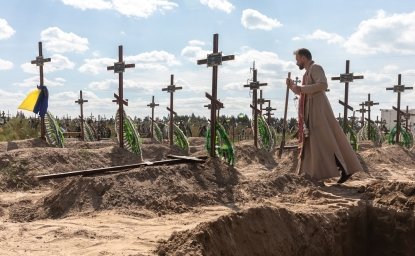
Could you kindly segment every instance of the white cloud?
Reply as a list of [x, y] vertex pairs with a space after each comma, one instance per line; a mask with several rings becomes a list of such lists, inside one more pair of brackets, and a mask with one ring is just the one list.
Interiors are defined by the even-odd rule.
[[[39, 76], [32, 76], [34, 77], [27, 78], [23, 80], [23, 82], [13, 84], [21, 87], [30, 87], [35, 88], [36, 85], [39, 85]], [[64, 86], [64, 82], [66, 82], [67, 81], [63, 78], [55, 78], [51, 80], [44, 78], [44, 85], [46, 85], [48, 87], [60, 87]]]
[[[169, 67], [174, 66], [181, 65], [174, 55], [169, 53], [165, 51], [153, 51], [149, 52], [146, 52], [131, 56], [126, 56], [124, 59], [126, 63], [134, 63], [136, 69], [159, 70], [167, 70]], [[98, 74], [107, 72], [107, 66], [112, 66], [117, 60], [109, 58], [98, 58], [94, 59], [84, 59], [85, 63], [78, 70], [83, 73], [91, 73], [96, 75]]]
[[14, 35], [15, 34], [15, 30], [11, 27], [5, 19], [0, 18], [0, 40], [2, 39], [6, 39]]
[[375, 17], [361, 21], [356, 31], [346, 38], [338, 34], [324, 31], [319, 29], [308, 35], [304, 36], [299, 36], [293, 37], [293, 40], [324, 40], [331, 44], [338, 44], [346, 49], [348, 53], [367, 55], [381, 53], [415, 54], [415, 48], [412, 46], [415, 45], [415, 12], [388, 15], [381, 9]]
[[7, 60], [0, 59], [0, 70], [8, 70], [12, 69], [14, 65], [13, 64], [13, 63]]
[[294, 41], [307, 40], [321, 40], [325, 41], [329, 44], [340, 44], [344, 43], [345, 39], [341, 36], [335, 33], [331, 33], [318, 29], [311, 34], [303, 36], [298, 36], [293, 38]]
[[107, 80], [100, 81], [96, 81], [89, 84], [88, 87], [89, 88], [92, 90], [108, 90], [113, 87], [113, 88], [117, 88], [115, 87], [118, 86], [118, 80], [114, 79], [105, 79]]
[[113, 0], [112, 3], [115, 10], [124, 15], [134, 17], [143, 18], [147, 18], [153, 14], [157, 11], [160, 11], [163, 15], [165, 11], [173, 10], [172, 9], [179, 6], [178, 4], [169, 0]]
[[181, 56], [187, 57], [189, 61], [194, 62], [199, 59], [206, 58], [210, 51], [205, 50], [201, 47], [205, 45], [205, 43], [204, 42], [197, 40], [192, 40], [188, 42], [188, 45], [183, 48], [181, 52]]
[[259, 70], [259, 74], [276, 74], [281, 75], [284, 77], [289, 70], [298, 69], [293, 61], [286, 61], [281, 59], [276, 53], [267, 51], [261, 51], [251, 48], [247, 47], [243, 47], [242, 52], [237, 54], [234, 61], [230, 61], [227, 65], [228, 67], [233, 68], [239, 69], [239, 72], [244, 72], [249, 71], [250, 65], [251, 67], [254, 60], [255, 62], [255, 67]]
[[280, 27], [283, 25], [277, 19], [273, 19], [268, 17], [256, 10], [252, 9], [244, 9], [242, 13], [241, 22], [244, 27], [251, 30], [259, 29], [262, 30], [271, 30], [274, 28]]
[[167, 11], [171, 10], [178, 6], [178, 4], [169, 0], [114, 0], [110, 1], [98, 0], [62, 0], [63, 3], [70, 6], [84, 10], [88, 9], [105, 10], [112, 9], [123, 15], [131, 17], [143, 18], [147, 18], [152, 15], [157, 11], [161, 12], [163, 15]]
[[[44, 64], [44, 72], [47, 73], [51, 73], [57, 71], [68, 69], [73, 69], [75, 65], [72, 61], [71, 61], [65, 56], [58, 54], [53, 54], [51, 57], [51, 62], [48, 62]], [[32, 74], [38, 74], [39, 72], [39, 67], [34, 64], [29, 63], [25, 63], [21, 65], [22, 70], [27, 73]]]
[[235, 7], [235, 6], [227, 0], [200, 0], [200, 3], [207, 6], [211, 9], [215, 9], [226, 12], [226, 13], [230, 14]]
[[88, 1], [82, 0], [62, 0], [62, 2], [66, 5], [72, 6], [73, 7], [78, 8], [82, 10], [91, 9], [95, 9], [99, 10], [110, 9], [112, 8], [112, 6], [111, 2], [106, 1], [102, 0], [86, 0]]
[[45, 44], [45, 48], [50, 51], [59, 53], [70, 52], [85, 52], [88, 48], [88, 38], [83, 38], [71, 32], [69, 33], [63, 31], [57, 27], [49, 27], [41, 32], [41, 39]]
[[181, 65], [181, 64], [176, 58], [174, 55], [169, 53], [165, 51], [153, 51], [149, 52], [146, 52], [138, 54], [139, 55], [129, 56], [125, 57], [126, 62], [129, 62], [136, 63], [136, 68], [143, 69], [155, 69], [153, 68], [164, 70], [168, 67], [174, 66]]
[[205, 44], [205, 42], [198, 40], [190, 40], [188, 43], [188, 45], [193, 46], [204, 46]]
[[107, 66], [112, 66], [114, 62], [118, 61], [117, 60], [109, 58], [98, 58], [94, 59], [85, 59], [84, 61], [85, 63], [78, 70], [82, 73], [91, 73], [95, 75], [102, 73], [107, 72]]
[[415, 11], [410, 13], [393, 14], [388, 16], [383, 10], [380, 10], [377, 15], [373, 18], [362, 21], [355, 32], [350, 36], [344, 46], [350, 53], [363, 54], [390, 53], [415, 54], [415, 50], [413, 46], [415, 45]]

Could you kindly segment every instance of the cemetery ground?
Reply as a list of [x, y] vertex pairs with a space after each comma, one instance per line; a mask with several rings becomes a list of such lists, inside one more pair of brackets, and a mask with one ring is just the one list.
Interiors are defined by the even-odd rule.
[[[103, 175], [71, 177], [38, 182], [34, 177], [38, 175], [138, 163], [136, 156], [121, 148], [112, 140], [89, 142], [67, 139], [64, 148], [50, 147], [40, 139], [0, 142], [0, 255], [415, 255], [415, 150], [389, 145], [374, 147], [371, 142], [361, 143], [357, 153], [365, 171], [354, 175], [344, 184], [338, 185], [335, 179], [325, 181], [324, 185], [307, 180], [295, 174], [297, 150], [285, 150], [280, 160], [275, 152], [266, 152], [255, 148], [252, 139], [235, 143], [236, 161], [235, 166], [230, 166], [217, 159], [207, 158], [206, 162], [159, 166], [148, 166]], [[154, 161], [165, 159], [168, 154], [181, 155], [180, 150], [144, 139], [142, 148], [144, 161]], [[189, 138], [191, 156], [206, 156], [205, 138]]]

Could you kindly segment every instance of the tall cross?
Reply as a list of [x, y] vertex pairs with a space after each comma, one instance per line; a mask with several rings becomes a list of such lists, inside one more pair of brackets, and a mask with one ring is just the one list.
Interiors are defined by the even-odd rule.
[[345, 96], [344, 101], [343, 103], [340, 99], [339, 103], [344, 106], [344, 114], [343, 119], [344, 117], [343, 125], [343, 129], [344, 133], [346, 133], [347, 125], [347, 121], [348, 115], [347, 113], [349, 108], [353, 112], [353, 108], [348, 104], [349, 94], [349, 82], [353, 82], [354, 79], [362, 79], [365, 77], [363, 76], [354, 76], [353, 73], [349, 73], [350, 65], [350, 61], [346, 59], [346, 73], [342, 74], [341, 73], [339, 77], [333, 77], [330, 79], [335, 80], [340, 80], [340, 83], [345, 83]]
[[83, 103], [88, 102], [88, 100], [84, 100], [82, 94], [82, 90], [80, 90], [80, 98], [76, 101], [74, 102], [77, 103], [80, 105], [80, 121], [81, 135], [81, 139], [84, 140], [84, 126], [83, 121], [84, 123], [83, 110]]
[[154, 108], [157, 106], [159, 106], [159, 104], [156, 104], [154, 100], [154, 96], [152, 96], [152, 102], [149, 104], [146, 105], [152, 109], [151, 122], [151, 130], [150, 135], [151, 137], [149, 138], [153, 139], [154, 137], [153, 131], [154, 125]]
[[169, 131], [169, 135], [170, 145], [173, 145], [174, 141], [173, 140], [173, 112], [174, 114], [173, 105], [173, 95], [176, 90], [180, 90], [183, 88], [181, 87], [176, 87], [174, 84], [174, 76], [175, 75], [171, 74], [170, 85], [169, 85], [165, 88], [162, 89], [162, 91], [168, 91], [166, 92], [170, 93], [170, 108], [167, 108], [168, 111], [170, 111], [170, 116]]
[[394, 142], [399, 143], [400, 130], [401, 122], [401, 112], [400, 108], [401, 102], [401, 92], [403, 92], [408, 89], [413, 89], [413, 87], [405, 87], [405, 85], [402, 85], [401, 82], [401, 74], [398, 74], [398, 85], [394, 85], [394, 86], [390, 88], [386, 88], [386, 90], [393, 90], [393, 92], [397, 92], [398, 93], [397, 106], [397, 119], [396, 140], [396, 141]]
[[113, 66], [109, 66], [108, 65], [107, 70], [114, 70], [114, 73], [118, 73], [119, 78], [119, 82], [118, 95], [114, 93], [115, 100], [112, 101], [117, 103], [119, 107], [118, 109], [119, 121], [119, 147], [122, 148], [124, 147], [123, 137], [123, 133], [124, 129], [123, 130], [124, 116], [124, 105], [128, 106], [128, 100], [124, 100], [123, 89], [123, 72], [124, 74], [126, 68], [134, 68], [136, 64], [125, 64], [125, 62], [123, 59], [123, 47], [121, 44], [118, 48], [118, 62], [115, 62]]
[[363, 102], [366, 107], [367, 107], [368, 117], [368, 137], [370, 140], [371, 136], [371, 121], [372, 123], [371, 116], [371, 107], [375, 105], [379, 105], [379, 104], [377, 101], [376, 103], [372, 101], [371, 102], [370, 95], [369, 93], [368, 96], [368, 100], [364, 102]]
[[253, 127], [254, 131], [254, 146], [258, 148], [258, 115], [257, 117], [258, 112], [256, 111], [258, 107], [257, 96], [257, 91], [260, 87], [261, 86], [265, 86], [268, 84], [266, 83], [260, 83], [257, 79], [257, 70], [255, 67], [255, 61], [253, 64], [253, 68], [250, 69], [253, 70], [253, 78], [251, 83], [243, 86], [245, 87], [249, 87], [253, 92], [253, 110], [254, 108], [253, 115], [254, 123]]
[[217, 94], [217, 90], [218, 70], [218, 66], [222, 64], [222, 61], [234, 60], [234, 55], [222, 56], [222, 52], [218, 52], [219, 42], [219, 35], [214, 33], [213, 38], [213, 53], [208, 54], [206, 59], [198, 60], [197, 63], [199, 65], [203, 64], [207, 64], [207, 67], [212, 67], [212, 80], [211, 115], [211, 125], [210, 134], [211, 132], [210, 141], [210, 156], [215, 157], [216, 133], [216, 116]]
[[[44, 81], [43, 66], [45, 62], [51, 62], [51, 58], [43, 58], [42, 42], [38, 42], [38, 51], [39, 55], [35, 58], [37, 59], [31, 61], [31, 64], [37, 64], [35, 65], [39, 67], [40, 80], [40, 84], [38, 85], [42, 86], [44, 85]], [[44, 117], [45, 116], [41, 117], [41, 139], [45, 140], [45, 130], [46, 132], [45, 121]]]

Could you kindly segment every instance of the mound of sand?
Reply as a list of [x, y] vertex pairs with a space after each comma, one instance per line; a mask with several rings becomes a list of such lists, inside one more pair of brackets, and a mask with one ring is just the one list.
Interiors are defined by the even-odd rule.
[[183, 164], [171, 166], [165, 166], [145, 167], [115, 174], [92, 177], [82, 177], [69, 179], [60, 184], [58, 188], [48, 195], [31, 210], [26, 206], [15, 211], [28, 213], [11, 216], [16, 221], [44, 218], [59, 218], [80, 213], [117, 209], [121, 211], [144, 208], [159, 214], [187, 212], [191, 207], [231, 203], [235, 201], [233, 187], [238, 183], [239, 175], [234, 168], [220, 163], [215, 160], [200, 164]]

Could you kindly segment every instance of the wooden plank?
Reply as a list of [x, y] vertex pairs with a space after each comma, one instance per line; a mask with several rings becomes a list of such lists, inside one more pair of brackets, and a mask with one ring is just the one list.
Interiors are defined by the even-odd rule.
[[188, 160], [194, 162], [205, 162], [205, 159], [207, 159], [207, 156], [199, 157], [185, 156], [175, 155], [171, 155], [171, 154], [166, 156], [167, 158], [178, 159], [183, 159]]
[[85, 170], [81, 170], [70, 172], [58, 173], [50, 174], [35, 176], [36, 180], [43, 180], [60, 178], [76, 176], [82, 175], [87, 176], [98, 174], [104, 174], [109, 172], [113, 172], [126, 171], [144, 166], [153, 166], [171, 164], [176, 164], [194, 162], [203, 162], [205, 160], [193, 157], [188, 157], [174, 156], [177, 158], [173, 159], [163, 160], [151, 162], [148, 161], [140, 163], [127, 165], [108, 167], [92, 169]]

